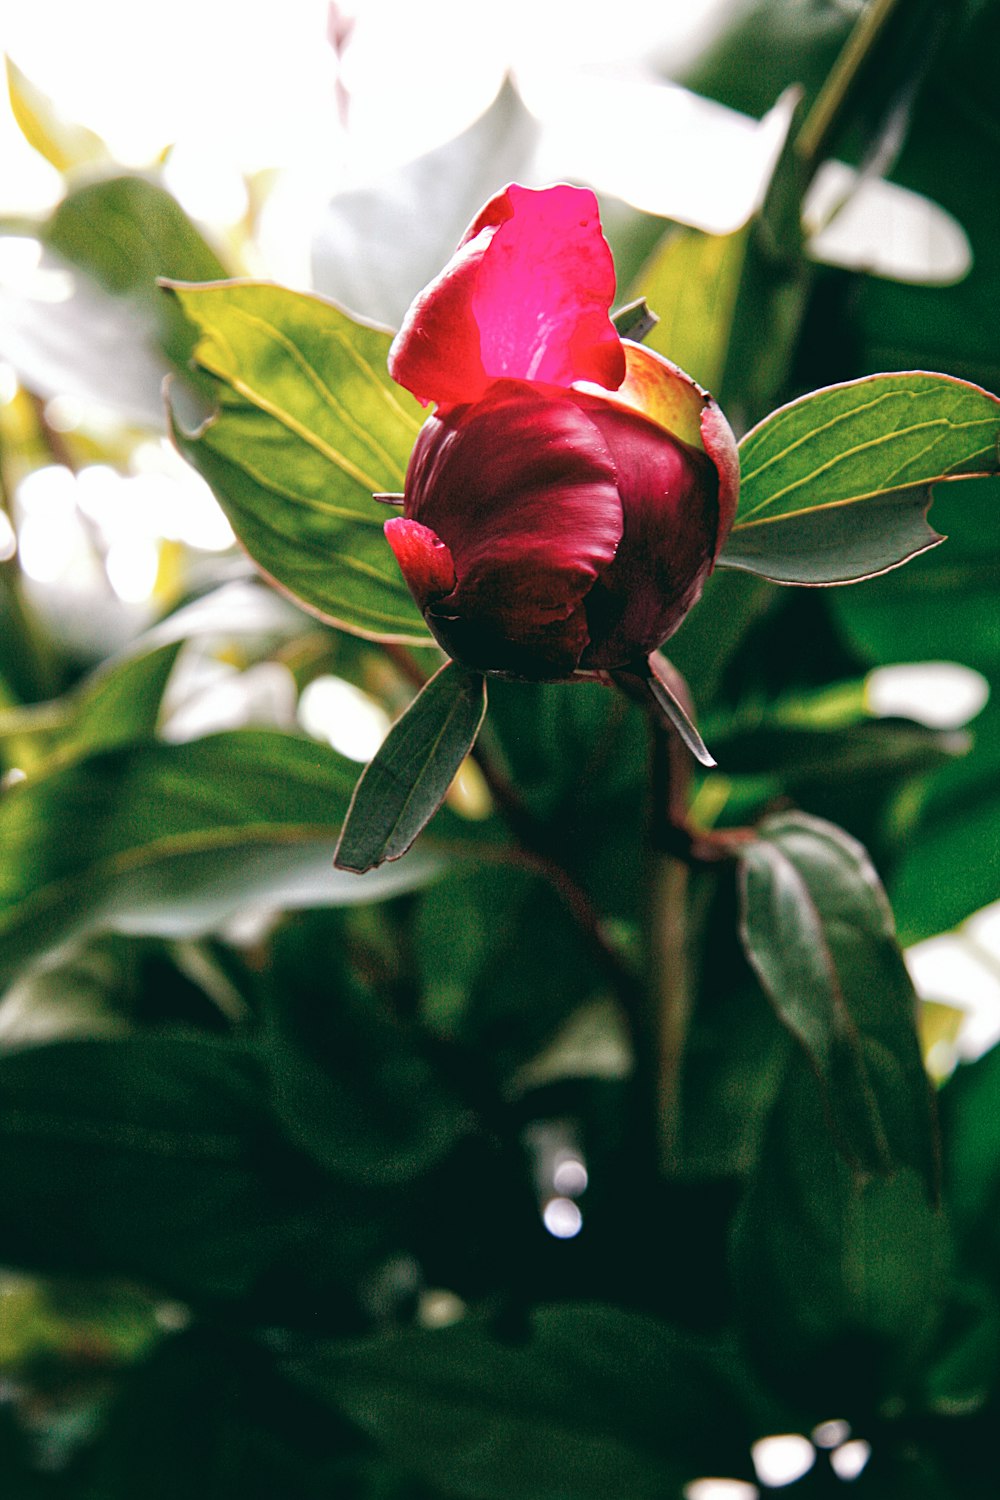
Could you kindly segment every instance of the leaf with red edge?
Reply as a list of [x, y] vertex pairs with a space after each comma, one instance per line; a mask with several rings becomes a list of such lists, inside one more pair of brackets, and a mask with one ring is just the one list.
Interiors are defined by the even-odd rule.
[[876, 375], [813, 392], [770, 414], [739, 445], [743, 485], [735, 524], [718, 565], [745, 569], [777, 582], [819, 585], [854, 582], [889, 570], [943, 540], [925, 521], [933, 485], [941, 481], [1000, 473], [1000, 398], [968, 382], [940, 374], [908, 372]]

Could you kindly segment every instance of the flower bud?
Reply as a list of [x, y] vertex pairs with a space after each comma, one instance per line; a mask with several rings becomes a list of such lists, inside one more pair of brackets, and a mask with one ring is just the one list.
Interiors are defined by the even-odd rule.
[[634, 666], [670, 636], [698, 598], [733, 521], [739, 461], [732, 434], [712, 399], [681, 371], [642, 346], [620, 340], [609, 317], [614, 273], [591, 192], [564, 186], [533, 192], [513, 185], [485, 206], [442, 275], [416, 299], [390, 352], [390, 372], [422, 400], [438, 402], [418, 436], [406, 476], [403, 515], [386, 523], [386, 535], [431, 631], [451, 657], [481, 671], [532, 679], [555, 679]]

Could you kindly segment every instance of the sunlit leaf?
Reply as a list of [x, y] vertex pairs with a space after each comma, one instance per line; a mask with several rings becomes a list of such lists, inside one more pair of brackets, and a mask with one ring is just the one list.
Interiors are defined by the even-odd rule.
[[437, 868], [430, 856], [417, 856], [405, 865], [363, 880], [331, 869], [332, 855], [354, 782], [357, 768], [326, 746], [273, 731], [231, 731], [181, 745], [149, 744], [98, 754], [7, 789], [0, 798], [0, 834], [6, 854], [0, 874], [0, 983], [11, 978], [20, 966], [82, 932], [96, 927], [183, 937], [215, 930], [236, 912], [262, 904], [289, 907], [363, 901], [411, 887]]
[[778, 582], [816, 584], [849, 582], [891, 569], [941, 540], [924, 519], [931, 497], [929, 487], [942, 480], [997, 473], [1000, 468], [1000, 400], [980, 388], [946, 376], [915, 372], [873, 376], [814, 392], [782, 408], [761, 422], [741, 443], [741, 493], [737, 521], [719, 559], [720, 565], [743, 568]]
[[778, 1015], [803, 1046], [815, 1070], [832, 1127], [848, 1159], [861, 1171], [887, 1173], [903, 1162], [916, 1168], [932, 1195], [936, 1184], [936, 1141], [928, 1087], [917, 1039], [915, 994], [895, 938], [891, 910], [863, 847], [835, 826], [802, 814], [783, 814], [764, 821], [758, 838], [741, 851], [741, 933], [747, 956]]
[[151, 315], [165, 353], [174, 364], [183, 369], [192, 349], [193, 333], [175, 304], [161, 296], [156, 284], [159, 277], [196, 281], [214, 280], [226, 275], [226, 268], [173, 197], [156, 183], [139, 175], [123, 175], [83, 184], [64, 198], [41, 231], [44, 242], [115, 296], [128, 299]]
[[690, 374], [698, 382], [713, 392], [721, 389], [750, 228], [748, 224], [730, 235], [710, 235], [695, 229], [678, 228], [667, 234], [636, 279], [635, 291], [645, 296], [660, 320], [644, 341]]
[[373, 493], [400, 491], [420, 420], [418, 403], [390, 380], [386, 368], [389, 334], [359, 323], [321, 299], [259, 282], [169, 287], [199, 332], [195, 361], [212, 376], [218, 410], [196, 433], [183, 432], [175, 412], [174, 435], [179, 447], [212, 486], [238, 537], [261, 569], [314, 615], [376, 639], [426, 642], [430, 639], [383, 535], [384, 509], [373, 500]]
[[486, 710], [486, 679], [449, 661], [434, 675], [392, 729], [359, 781], [337, 849], [335, 863], [340, 870], [365, 872], [403, 855], [440, 806], [457, 771], [474, 744]]

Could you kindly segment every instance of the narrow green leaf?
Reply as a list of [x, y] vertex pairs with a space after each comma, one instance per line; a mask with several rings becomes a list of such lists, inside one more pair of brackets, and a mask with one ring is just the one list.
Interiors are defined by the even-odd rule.
[[261, 282], [167, 287], [200, 332], [194, 359], [213, 379], [217, 410], [195, 433], [184, 432], [175, 409], [172, 430], [179, 448], [212, 486], [239, 539], [261, 569], [314, 615], [365, 637], [427, 644], [430, 639], [383, 535], [384, 512], [372, 495], [402, 490], [411, 446], [420, 427], [420, 410], [415, 400], [390, 380], [385, 364], [391, 337], [386, 332], [356, 322], [326, 301]]
[[354, 765], [326, 746], [275, 731], [242, 729], [179, 745], [149, 743], [97, 754], [8, 788], [0, 797], [0, 840], [6, 853], [0, 869], [0, 986], [12, 979], [20, 966], [82, 932], [102, 928], [179, 937], [206, 934], [248, 906], [264, 903], [277, 907], [350, 903], [378, 898], [428, 877], [438, 866], [428, 857], [416, 858], [399, 871], [358, 880], [331, 870], [330, 856], [346, 810], [355, 773]]
[[686, 690], [681, 676], [661, 652], [655, 650], [649, 657], [650, 670], [649, 687], [654, 700], [661, 713], [678, 734], [684, 744], [701, 765], [710, 768], [716, 766], [716, 761], [706, 747], [683, 701]]
[[30, 741], [34, 768], [38, 768], [36, 758], [64, 760], [154, 737], [162, 696], [182, 644], [179, 640], [103, 665], [72, 694], [47, 703], [0, 711], [0, 739], [17, 741], [19, 750], [26, 739]]
[[486, 710], [486, 679], [449, 662], [439, 669], [395, 725], [358, 782], [334, 859], [337, 868], [363, 873], [403, 855], [440, 806], [459, 767], [474, 744]]
[[819, 1080], [831, 1125], [846, 1156], [862, 1172], [887, 1173], [901, 1163], [916, 1167], [931, 1195], [936, 1189], [936, 1140], [929, 1091], [917, 1041], [915, 995], [896, 941], [889, 904], [864, 849], [838, 827], [804, 814], [788, 814], [766, 819], [756, 840], [741, 853], [741, 935], [748, 958], [780, 1019], [802, 1044]]
[[778, 582], [814, 584], [848, 583], [886, 571], [942, 540], [925, 522], [931, 486], [943, 480], [1000, 473], [1000, 399], [979, 387], [944, 375], [912, 372], [872, 376], [816, 391], [770, 414], [741, 442], [741, 494], [736, 524], [719, 559], [720, 565], [743, 568]]

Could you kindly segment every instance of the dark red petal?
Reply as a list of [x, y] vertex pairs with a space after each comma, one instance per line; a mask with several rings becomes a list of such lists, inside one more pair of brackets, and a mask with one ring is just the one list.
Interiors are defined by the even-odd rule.
[[451, 592], [456, 582], [454, 563], [447, 547], [430, 528], [412, 520], [401, 517], [395, 517], [384, 523], [384, 531], [406, 582], [419, 606], [423, 610], [436, 599]]
[[684, 371], [654, 351], [626, 340], [623, 344], [626, 360], [626, 377], [620, 388], [604, 400], [635, 410], [693, 449], [699, 449], [707, 454], [718, 474], [718, 528], [713, 551], [716, 556], [726, 540], [734, 520], [738, 497], [740, 476], [738, 446], [729, 424], [712, 396]]
[[605, 437], [616, 464], [624, 518], [624, 533], [615, 557], [589, 595], [587, 605], [591, 642], [580, 665], [609, 670], [643, 657], [670, 636], [700, 596], [704, 582], [713, 565], [719, 525], [717, 472], [707, 455], [671, 437], [650, 421], [591, 397], [587, 409]]
[[[599, 430], [577, 400], [543, 392], [521, 382], [499, 382], [482, 402], [431, 417], [421, 430], [411, 460], [406, 487], [406, 515], [430, 528], [448, 545], [459, 581], [451, 594], [436, 601], [432, 612], [442, 629], [474, 631], [484, 649], [505, 641], [517, 655], [517, 663], [464, 659], [479, 667], [539, 676], [564, 675], [573, 670], [587, 641], [582, 600], [614, 556], [623, 529], [615, 466]], [[537, 658], [534, 671], [525, 670], [525, 655]]]
[[513, 184], [492, 199], [476, 217], [447, 267], [414, 301], [390, 350], [389, 373], [425, 403], [431, 399], [443, 406], [478, 401], [491, 379], [521, 379], [567, 387], [576, 381], [591, 381], [612, 390], [625, 378], [623, 347], [608, 315], [616, 286], [612, 259], [601, 229], [596, 200], [590, 191], [562, 185], [536, 191]]

